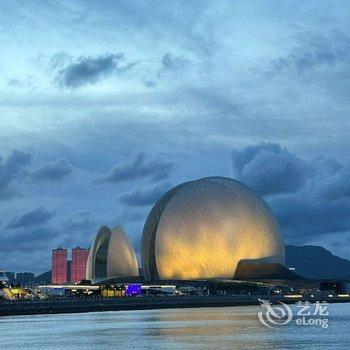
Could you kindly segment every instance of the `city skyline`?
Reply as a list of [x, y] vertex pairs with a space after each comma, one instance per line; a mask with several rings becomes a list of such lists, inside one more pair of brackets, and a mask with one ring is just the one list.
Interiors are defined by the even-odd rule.
[[348, 121], [350, 21], [348, 3], [332, 7], [327, 1], [289, 2], [268, 1], [251, 3], [224, 1], [176, 2], [130, 1], [106, 2], [89, 1], [59, 2], [34, 1], [23, 2], [3, 1], [0, 6], [1, 49], [0, 112], [0, 240], [0, 268], [41, 273], [50, 267], [50, 250], [55, 247], [89, 246], [98, 226], [120, 224], [125, 228], [139, 258], [141, 233], [149, 210], [160, 196], [177, 184], [207, 176], [227, 176], [239, 180], [263, 196], [276, 216], [286, 244], [324, 246], [335, 254], [349, 259], [350, 167]]

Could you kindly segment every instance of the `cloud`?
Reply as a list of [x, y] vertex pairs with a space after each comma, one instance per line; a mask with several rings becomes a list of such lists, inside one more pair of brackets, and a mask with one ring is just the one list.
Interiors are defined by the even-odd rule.
[[18, 191], [14, 188], [13, 183], [19, 180], [28, 174], [26, 167], [30, 164], [31, 160], [31, 154], [15, 150], [6, 158], [8, 159], [3, 159], [0, 154], [0, 200], [7, 200], [17, 195], [18, 195]]
[[325, 235], [333, 235], [337, 232], [345, 232], [349, 230], [350, 224], [350, 220], [348, 214], [350, 210], [350, 200], [342, 199], [334, 202], [326, 201], [321, 201], [307, 193], [302, 193], [291, 195], [266, 199], [277, 217], [285, 238], [298, 242], [302, 242], [311, 237], [315, 237]]
[[144, 152], [139, 152], [130, 159], [122, 163], [117, 164], [104, 176], [100, 178], [101, 181], [112, 182], [119, 183], [117, 182], [129, 181], [141, 178], [149, 178], [153, 181], [159, 181], [169, 177], [170, 173], [174, 166], [174, 163], [161, 160], [161, 159], [154, 157]]
[[153, 187], [148, 187], [140, 189], [141, 188], [135, 188], [120, 195], [119, 198], [120, 203], [125, 204], [131, 206], [141, 207], [142, 206], [154, 205], [158, 199], [168, 191], [172, 187], [172, 183], [168, 181], [165, 182]]
[[93, 213], [89, 211], [81, 211], [79, 212], [71, 213], [63, 222], [63, 229], [66, 231], [82, 231], [92, 229], [96, 227], [97, 223]]
[[350, 218], [348, 214], [350, 210], [350, 169], [349, 164], [343, 164], [332, 158], [319, 157], [308, 159], [301, 158], [293, 154], [287, 149], [275, 143], [265, 143], [248, 146], [240, 150], [235, 150], [232, 154], [232, 166], [239, 179], [263, 195], [277, 217], [285, 238], [303, 244], [307, 238], [349, 231], [350, 223]]
[[64, 159], [58, 159], [58, 160], [46, 164], [35, 171], [32, 177], [37, 181], [58, 182], [67, 179], [71, 175], [73, 171], [73, 167]]
[[282, 193], [295, 191], [302, 185], [307, 171], [307, 166], [302, 160], [289, 152], [286, 148], [282, 148], [278, 143], [261, 143], [260, 144], [249, 146], [243, 149], [233, 151], [231, 155], [232, 165], [239, 178], [244, 180], [247, 184], [263, 195], [275, 193]]
[[45, 207], [40, 207], [38, 208], [18, 216], [16, 216], [11, 220], [10, 221], [6, 227], [8, 229], [27, 228], [29, 227], [43, 225], [47, 223], [47, 222], [57, 213], [48, 211]]
[[8, 81], [8, 85], [14, 87], [20, 87], [22, 84], [20, 80], [18, 79], [12, 79]]
[[6, 253], [10, 251], [11, 252], [37, 253], [42, 255], [46, 255], [46, 254], [52, 246], [52, 241], [59, 235], [59, 231], [53, 227], [43, 226], [29, 229], [27, 228], [21, 228], [15, 231], [10, 233], [5, 231], [0, 233], [1, 239], [0, 252]]
[[189, 62], [188, 60], [182, 57], [173, 56], [171, 53], [166, 53], [162, 58], [162, 66], [159, 72], [159, 76], [167, 72], [178, 72], [183, 70], [188, 66]]
[[34, 88], [32, 76], [28, 76], [21, 79], [16, 78], [10, 79], [7, 81], [7, 85], [12, 88]]
[[346, 197], [350, 197], [350, 165], [344, 166], [338, 164], [333, 165], [337, 167], [326, 173], [330, 176], [327, 178], [323, 178], [323, 186], [321, 190], [321, 196], [326, 200], [333, 200]]
[[130, 69], [135, 63], [124, 64], [124, 55], [120, 53], [116, 54], [108, 54], [95, 57], [80, 57], [75, 59], [66, 55], [54, 55], [53, 62], [54, 67], [58, 67], [58, 71], [56, 79], [62, 87], [74, 88], [78, 88], [88, 84], [94, 84], [98, 81], [114, 72], [124, 72]]
[[123, 224], [127, 223], [139, 223], [142, 222], [143, 224], [148, 213], [143, 213], [136, 211], [128, 209], [124, 209], [120, 211], [116, 217], [108, 221], [111, 226], [115, 226], [117, 224], [125, 225]]
[[334, 33], [334, 31], [327, 35], [316, 35], [304, 34], [298, 36], [299, 45], [293, 48], [291, 53], [273, 60], [272, 63], [272, 72], [279, 73], [288, 70], [293, 70], [299, 73], [304, 73], [321, 66], [331, 67], [340, 62], [350, 62], [350, 55], [349, 51], [350, 45], [350, 37], [338, 31]]
[[153, 67], [149, 67], [143, 72], [141, 77], [142, 82], [146, 87], [151, 88], [155, 88], [158, 82], [164, 78], [168, 77], [169, 79], [174, 80], [174, 77], [179, 80], [180, 75], [183, 74], [190, 65], [190, 61], [184, 57], [176, 56], [170, 53], [167, 53], [161, 57], [160, 67], [157, 68]]

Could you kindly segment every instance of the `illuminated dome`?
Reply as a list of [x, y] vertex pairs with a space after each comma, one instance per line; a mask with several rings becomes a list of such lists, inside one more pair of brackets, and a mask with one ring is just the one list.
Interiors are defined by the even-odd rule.
[[176, 186], [164, 195], [153, 207], [148, 217], [143, 230], [141, 246], [141, 255], [144, 275], [147, 280], [168, 279], [188, 280], [193, 279], [216, 278], [233, 278], [239, 261], [245, 260], [284, 264], [284, 244], [280, 234], [277, 222], [267, 204], [248, 187], [241, 183], [232, 179], [220, 177], [211, 177], [189, 182]]
[[89, 253], [86, 271], [86, 279], [94, 281], [114, 277], [134, 277], [139, 275], [137, 262], [134, 250], [125, 233], [122, 227], [118, 226], [111, 231], [107, 226], [102, 226], [98, 231]]

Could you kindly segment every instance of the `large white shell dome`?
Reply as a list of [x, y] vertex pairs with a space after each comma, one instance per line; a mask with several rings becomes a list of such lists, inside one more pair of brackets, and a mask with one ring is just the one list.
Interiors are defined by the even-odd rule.
[[123, 229], [120, 225], [116, 227], [111, 231], [107, 226], [102, 226], [98, 231], [89, 253], [86, 272], [86, 279], [93, 281], [116, 277], [134, 277], [139, 275], [137, 262], [134, 250]]
[[144, 275], [147, 280], [168, 279], [177, 279], [181, 280], [215, 278], [233, 278], [239, 261], [249, 259], [259, 259], [265, 262], [284, 264], [284, 244], [275, 218], [266, 203], [246, 185], [232, 179], [220, 177], [209, 177], [185, 183], [175, 187], [164, 195], [154, 206], [148, 217], [143, 230], [142, 239], [141, 255]]

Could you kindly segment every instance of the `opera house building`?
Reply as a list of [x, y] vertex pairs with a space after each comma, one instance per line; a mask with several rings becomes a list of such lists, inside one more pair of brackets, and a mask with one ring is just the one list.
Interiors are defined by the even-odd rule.
[[122, 277], [135, 277], [139, 276], [137, 261], [134, 250], [125, 233], [122, 227], [118, 226], [111, 231], [107, 226], [102, 226], [98, 231], [89, 252], [86, 271], [86, 279], [94, 282], [111, 278]]
[[141, 246], [141, 253], [143, 273], [146, 280], [163, 280], [220, 279], [234, 279], [238, 263], [246, 261], [251, 263], [272, 264], [283, 265], [285, 256], [284, 245], [275, 217], [265, 202], [247, 186], [230, 178], [218, 177], [208, 177], [178, 185], [165, 194], [154, 206], [147, 219], [143, 230]]
[[[141, 258], [143, 275], [146, 281], [172, 280], [237, 279], [258, 270], [266, 274], [270, 268], [283, 272], [285, 255], [283, 242], [276, 219], [268, 206], [252, 189], [233, 179], [221, 177], [208, 177], [178, 185], [163, 195], [152, 208], [144, 225], [141, 241]], [[112, 230], [103, 225], [98, 232], [89, 253], [86, 278], [95, 281], [115, 277], [130, 277], [139, 275], [135, 253], [123, 229], [119, 226]]]

